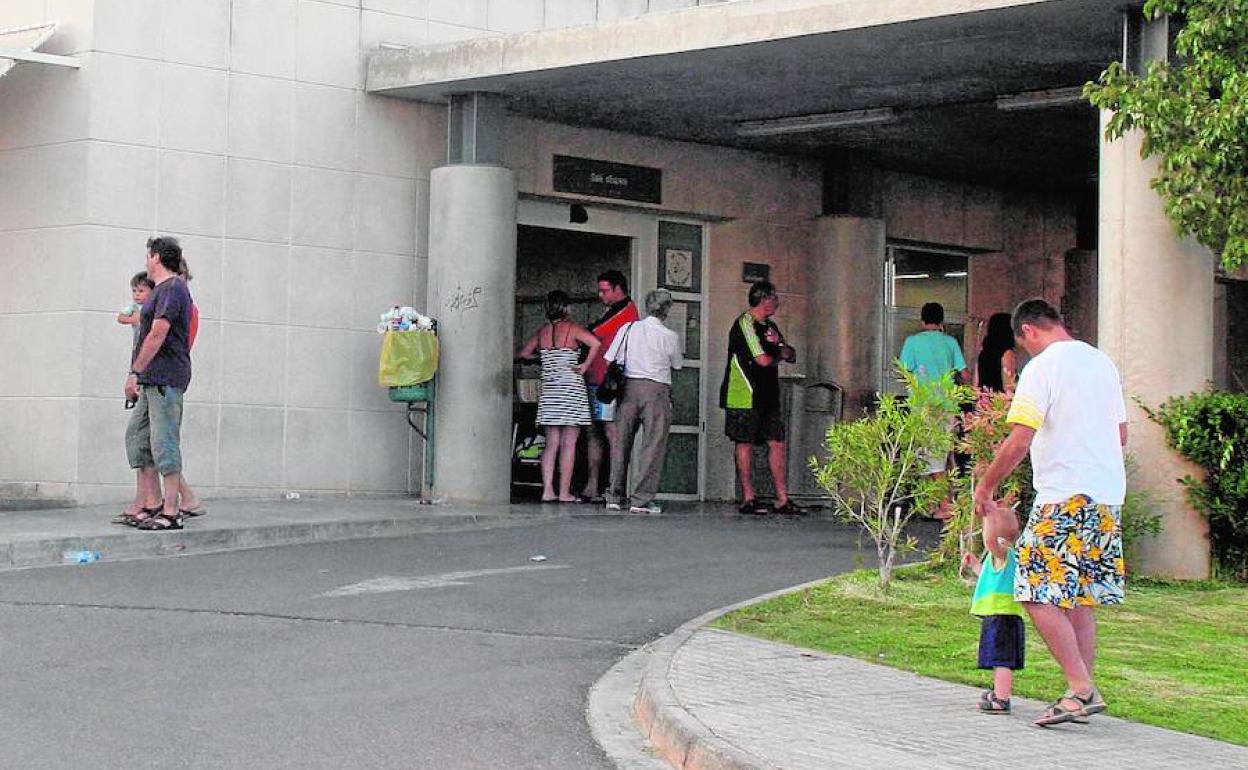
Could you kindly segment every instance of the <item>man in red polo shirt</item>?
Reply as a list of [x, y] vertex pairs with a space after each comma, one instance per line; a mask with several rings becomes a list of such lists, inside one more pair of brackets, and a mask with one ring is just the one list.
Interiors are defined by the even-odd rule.
[[[618, 439], [614, 419], [615, 403], [605, 404], [597, 399], [597, 390], [606, 375], [607, 363], [602, 357], [597, 357], [586, 373], [593, 425], [587, 432], [588, 474], [583, 494], [590, 502], [603, 503], [600, 482], [602, 460]], [[602, 342], [602, 350], [607, 350], [623, 325], [639, 320], [639, 312], [629, 296], [627, 279], [619, 270], [609, 270], [597, 276], [597, 295], [607, 309], [602, 317], [589, 326], [589, 330]]]

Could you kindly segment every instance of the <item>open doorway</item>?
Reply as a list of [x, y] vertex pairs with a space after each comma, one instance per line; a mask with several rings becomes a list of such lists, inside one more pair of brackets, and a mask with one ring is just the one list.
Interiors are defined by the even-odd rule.
[[[559, 288], [570, 296], [569, 317], [585, 327], [602, 315], [603, 307], [596, 294], [597, 276], [608, 270], [617, 270], [631, 278], [633, 245], [629, 237], [534, 226], [520, 225], [517, 239], [517, 279], [514, 326], [517, 345], [528, 339], [545, 321], [544, 304], [548, 292]], [[544, 446], [544, 437], [535, 424], [541, 372], [539, 363], [516, 363], [513, 406], [512, 498], [517, 502], [541, 498], [540, 454]], [[572, 488], [581, 489], [585, 475], [585, 451], [582, 437]]]

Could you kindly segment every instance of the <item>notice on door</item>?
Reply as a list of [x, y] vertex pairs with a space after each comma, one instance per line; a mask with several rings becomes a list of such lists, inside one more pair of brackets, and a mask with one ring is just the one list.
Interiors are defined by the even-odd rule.
[[655, 204], [661, 203], [661, 169], [569, 156], [553, 155], [553, 187], [555, 191]]

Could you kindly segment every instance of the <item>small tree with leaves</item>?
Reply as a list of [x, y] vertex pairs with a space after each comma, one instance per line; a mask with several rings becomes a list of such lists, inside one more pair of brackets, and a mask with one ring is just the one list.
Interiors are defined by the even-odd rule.
[[904, 532], [914, 514], [932, 510], [949, 492], [948, 480], [928, 476], [928, 457], [946, 455], [953, 447], [952, 418], [957, 412], [958, 389], [950, 374], [935, 382], [921, 383], [899, 366], [900, 375], [911, 395], [904, 401], [893, 394], [881, 394], [875, 413], [857, 420], [835, 423], [827, 432], [824, 446], [828, 455], [823, 459], [811, 458], [810, 465], [821, 487], [829, 494], [835, 516], [859, 525], [871, 536], [877, 551], [880, 589], [887, 591], [897, 557], [917, 549], [917, 542]]
[[1084, 94], [1096, 107], [1115, 111], [1106, 128], [1106, 137], [1113, 141], [1132, 129], [1143, 130], [1142, 156], [1160, 158], [1160, 173], [1150, 184], [1163, 198], [1166, 213], [1183, 234], [1190, 234], [1220, 257], [1225, 270], [1234, 270], [1248, 261], [1248, 0], [1147, 0], [1143, 13], [1151, 19], [1170, 13], [1183, 22], [1174, 42], [1179, 62], [1151, 62], [1143, 75], [1132, 74], [1117, 61], [1109, 66], [1095, 83], [1086, 84]]

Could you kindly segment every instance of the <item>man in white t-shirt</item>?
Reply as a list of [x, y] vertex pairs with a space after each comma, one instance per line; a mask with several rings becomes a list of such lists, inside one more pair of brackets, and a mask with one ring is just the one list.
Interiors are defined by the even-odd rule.
[[626, 325], [616, 335], [604, 356], [606, 361], [623, 363], [626, 381], [616, 411], [617, 440], [611, 444], [611, 477], [606, 500], [607, 510], [620, 510], [625, 502], [629, 458], [638, 427], [644, 432], [635, 475], [635, 486], [630, 499], [629, 512], [639, 514], [659, 514], [662, 509], [655, 501], [666, 453], [666, 444], [672, 421], [672, 371], [683, 367], [683, 358], [678, 335], [663, 324], [674, 300], [668, 290], [658, 289], [645, 296], [646, 318]]
[[1069, 689], [1034, 722], [1039, 726], [1060, 724], [1105, 711], [1106, 704], [1091, 679], [1096, 645], [1095, 606], [1122, 603], [1124, 595], [1124, 571], [1119, 515], [1125, 492], [1123, 453], [1127, 432], [1125, 407], [1119, 373], [1105, 353], [1068, 335], [1055, 308], [1041, 298], [1022, 302], [1013, 313], [1013, 334], [1033, 358], [1021, 373], [1007, 419], [1013, 428], [975, 490], [976, 513], [984, 516], [997, 508], [994, 496], [999, 485], [1030, 451], [1037, 497], [1026, 526], [1017, 543], [1018, 566], [1014, 590], [1067, 678]]

